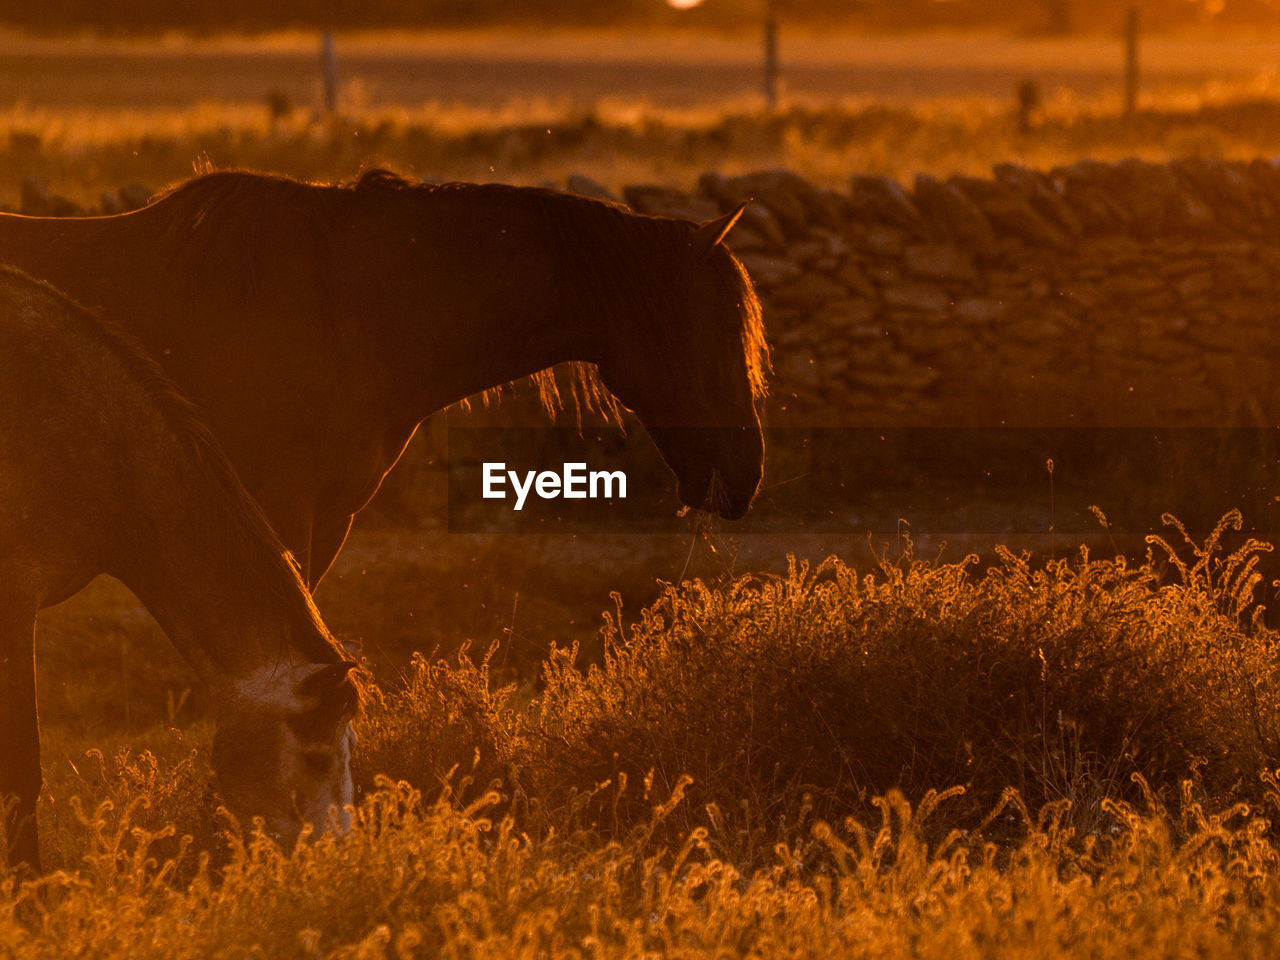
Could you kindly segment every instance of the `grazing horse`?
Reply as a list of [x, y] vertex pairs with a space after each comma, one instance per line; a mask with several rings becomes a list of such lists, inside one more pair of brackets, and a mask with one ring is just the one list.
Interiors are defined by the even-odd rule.
[[320, 618], [287, 552], [191, 407], [128, 334], [82, 310], [56, 291], [8, 268], [0, 268], [0, 797], [16, 795], [18, 802], [8, 852], [0, 845], [0, 862], [39, 864], [35, 812], [41, 781], [33, 640], [36, 611], [72, 596], [100, 572], [116, 576], [136, 594], [211, 691], [217, 724], [211, 758], [220, 791], [229, 808], [240, 815], [263, 815], [270, 830], [286, 838], [297, 834], [303, 821], [324, 828], [331, 808], [352, 802], [350, 721], [359, 703], [350, 668]]
[[339, 552], [355, 515], [368, 503], [424, 418], [451, 403], [526, 375], [536, 375], [545, 401], [556, 393], [549, 367], [572, 361], [597, 399], [618, 399], [635, 412], [675, 474], [683, 503], [734, 519], [746, 512], [762, 475], [763, 443], [756, 409], [768, 363], [758, 300], [746, 272], [722, 242], [737, 213], [705, 224], [635, 215], [616, 205], [543, 189], [471, 184], [427, 185], [375, 170], [346, 185], [316, 185], [244, 172], [211, 173], [178, 186], [140, 210], [115, 216], [61, 219], [0, 215], [0, 259], [40, 277], [135, 335], [196, 405], [313, 587]]

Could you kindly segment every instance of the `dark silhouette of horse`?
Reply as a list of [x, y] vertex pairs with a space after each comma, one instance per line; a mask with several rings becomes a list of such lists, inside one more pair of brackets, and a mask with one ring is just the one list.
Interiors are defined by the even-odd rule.
[[41, 781], [33, 641], [36, 611], [72, 596], [100, 572], [115, 576], [130, 587], [212, 691], [217, 728], [211, 757], [222, 797], [237, 815], [263, 815], [269, 829], [286, 839], [297, 834], [303, 821], [323, 829], [332, 807], [352, 802], [350, 720], [359, 703], [350, 668], [326, 629], [285, 549], [193, 410], [130, 336], [79, 308], [53, 289], [0, 267], [0, 796], [17, 795], [16, 822], [0, 825], [0, 841], [9, 833], [8, 860], [39, 867], [35, 812]]
[[763, 444], [756, 408], [768, 362], [758, 301], [746, 272], [722, 242], [737, 214], [704, 224], [635, 215], [616, 205], [542, 189], [470, 184], [426, 185], [376, 170], [349, 184], [324, 186], [237, 171], [209, 174], [180, 185], [141, 210], [116, 216], [60, 219], [0, 215], [0, 261], [10, 261], [134, 333], [199, 409], [313, 586], [341, 548], [355, 514], [368, 503], [423, 419], [452, 402], [527, 375], [536, 375], [546, 403], [557, 398], [550, 366], [575, 361], [590, 394], [607, 401], [611, 394], [635, 412], [677, 477], [681, 501], [735, 519], [747, 510], [762, 474]]

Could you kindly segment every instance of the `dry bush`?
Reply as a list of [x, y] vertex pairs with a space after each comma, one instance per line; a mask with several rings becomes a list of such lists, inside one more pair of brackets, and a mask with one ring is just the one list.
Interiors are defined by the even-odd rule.
[[41, 819], [45, 859], [72, 867], [85, 857], [101, 861], [112, 859], [122, 866], [139, 858], [153, 860], [156, 865], [178, 860], [171, 869], [190, 880], [193, 865], [182, 856], [189, 847], [222, 853], [222, 837], [230, 822], [220, 811], [207, 761], [196, 749], [183, 746], [180, 738], [168, 745], [170, 756], [121, 747], [109, 761], [98, 749], [88, 750], [69, 776], [58, 783], [58, 797], [47, 797]]
[[1130, 775], [1141, 774], [1160, 798], [1190, 775], [1209, 796], [1258, 798], [1257, 772], [1280, 763], [1275, 633], [1252, 617], [1259, 543], [1251, 541], [1224, 558], [1220, 541], [1240, 519], [1233, 513], [1184, 562], [1171, 547], [1173, 582], [1163, 582], [1152, 562], [1135, 569], [1122, 559], [1057, 561], [1040, 568], [1005, 551], [999, 564], [979, 573], [974, 560], [938, 566], [907, 556], [862, 576], [834, 557], [814, 569], [793, 563], [784, 577], [747, 576], [715, 589], [697, 581], [670, 588], [623, 637], [621, 609], [606, 618], [604, 662], [581, 670], [574, 650], [552, 652], [538, 699], [517, 711], [514, 687], [490, 690], [487, 664], [416, 662], [405, 690], [384, 695], [366, 723], [364, 771], [390, 771], [431, 792], [457, 767], [475, 790], [503, 777], [517, 808], [535, 812], [525, 829], [589, 830], [620, 838], [648, 820], [654, 807], [683, 792], [687, 800], [664, 828], [674, 837], [702, 825], [716, 826], [721, 853], [743, 863], [767, 860], [778, 841], [803, 846], [812, 822], [866, 814], [871, 798], [895, 789], [915, 797], [936, 786], [964, 785], [965, 799], [951, 804], [951, 825], [972, 827], [1010, 785], [1032, 806], [1068, 800], [1073, 824], [1084, 826], [1101, 815], [1103, 801], [1138, 797]]
[[836, 559], [776, 576], [672, 587], [624, 633], [620, 608], [607, 620], [605, 662], [582, 671], [564, 651], [547, 662], [544, 688], [527, 704], [512, 686], [494, 689], [487, 662], [416, 663], [404, 688], [371, 695], [358, 760], [366, 789], [349, 835], [307, 841], [288, 854], [250, 827], [219, 820], [202, 762], [180, 742], [165, 756], [121, 754], [110, 764], [99, 755], [60, 788], [85, 798], [75, 806], [58, 796], [44, 812], [54, 873], [27, 884], [0, 868], [0, 955], [121, 957], [286, 956], [366, 957], [935, 956], [961, 957], [1271, 955], [1280, 944], [1280, 858], [1270, 818], [1280, 812], [1275, 637], [1256, 614], [1256, 542], [1227, 555], [1220, 545], [1240, 518], [1229, 514], [1205, 542], [1168, 548], [1170, 577], [1116, 560], [1057, 561], [1039, 568], [1009, 553], [985, 573], [970, 562], [934, 566], [907, 555], [861, 575]]
[[[802, 828], [810, 818], [836, 819], [865, 809], [869, 798], [895, 788], [916, 796], [937, 785], [965, 784], [962, 824], [991, 805], [1005, 786], [1015, 786], [1031, 806], [1068, 799], [1076, 819], [1096, 816], [1104, 798], [1133, 798], [1130, 774], [1139, 773], [1165, 793], [1193, 769], [1211, 793], [1227, 794], [1280, 760], [1274, 723], [1280, 703], [1273, 631], [1239, 621], [1251, 586], [1253, 545], [1225, 561], [1214, 553], [1221, 526], [1176, 584], [1162, 585], [1149, 565], [1134, 570], [1122, 560], [1057, 561], [1034, 571], [1025, 558], [1004, 554], [1002, 563], [977, 576], [966, 563], [936, 566], [910, 559], [862, 577], [835, 558], [812, 570], [800, 565], [781, 578], [746, 577], [719, 591], [694, 582], [675, 589], [643, 614], [625, 642], [612, 622], [604, 665], [580, 672], [566, 655], [551, 659], [524, 773], [544, 798], [624, 773], [633, 785], [650, 777], [665, 792], [684, 774], [693, 777], [683, 829], [700, 822], [703, 809], [736, 832], [735, 855], [769, 849], [780, 823]], [[629, 822], [645, 814], [635, 795], [598, 812], [604, 826], [624, 808]]]
[[357, 727], [359, 742], [353, 770], [358, 788], [371, 788], [378, 776], [411, 782], [433, 794], [443, 788], [452, 789], [456, 774], [481, 787], [504, 774], [514, 752], [510, 707], [515, 687], [491, 688], [488, 655], [477, 665], [463, 649], [454, 665], [441, 661], [433, 663], [415, 654], [403, 687], [384, 692], [367, 679], [365, 685], [370, 694]]

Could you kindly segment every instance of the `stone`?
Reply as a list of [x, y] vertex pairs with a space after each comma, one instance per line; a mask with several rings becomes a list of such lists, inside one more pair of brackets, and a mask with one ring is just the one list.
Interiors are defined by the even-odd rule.
[[1085, 237], [1075, 251], [1079, 257], [1090, 264], [1096, 263], [1103, 271], [1104, 276], [1112, 275], [1124, 268], [1146, 269], [1147, 255], [1144, 246], [1128, 236], [1114, 234], [1095, 237], [1091, 236]]
[[1250, 233], [1259, 232], [1260, 225], [1269, 219], [1270, 204], [1265, 201], [1265, 194], [1246, 173], [1244, 168], [1222, 162], [1193, 157], [1173, 159], [1168, 166], [1173, 173], [1202, 197], [1219, 222], [1239, 232]]
[[883, 366], [891, 351], [890, 344], [886, 341], [871, 344], [857, 345], [850, 348], [848, 354], [854, 366], [860, 370], [864, 370]]
[[800, 348], [808, 343], [810, 339], [810, 333], [806, 324], [793, 322], [785, 325], [778, 323], [777, 314], [771, 310], [769, 320], [769, 339], [773, 348], [779, 350], [790, 350]]
[[967, 196], [951, 184], [940, 182], [928, 175], [921, 174], [916, 177], [914, 189], [915, 204], [932, 223], [936, 232], [948, 237], [980, 258], [990, 256], [995, 250], [995, 232], [983, 211]]
[[82, 217], [90, 215], [90, 211], [80, 204], [67, 198], [60, 196], [55, 196], [52, 216], [59, 217]]
[[1276, 158], [1268, 158], [1260, 157], [1251, 161], [1247, 169], [1247, 173], [1258, 187], [1271, 201], [1272, 209], [1280, 211], [1280, 161]]
[[1026, 197], [1035, 209], [1072, 237], [1080, 237], [1084, 231], [1084, 224], [1063, 198], [1060, 186], [1044, 174], [1015, 164], [1002, 163], [995, 165], [993, 171], [997, 180], [1008, 185]]
[[1028, 201], [1007, 184], [973, 177], [955, 176], [948, 181], [966, 195], [982, 210], [995, 228], [1037, 245], [1043, 245], [1059, 250], [1071, 249], [1072, 242], [1065, 232], [1051, 223], [1034, 209]]
[[1083, 160], [1069, 166], [1059, 167], [1050, 172], [1050, 177], [1058, 184], [1065, 200], [1076, 213], [1084, 226], [1086, 234], [1113, 232], [1119, 230], [1127, 231], [1132, 223], [1132, 214], [1124, 208], [1122, 203], [1113, 198], [1109, 184], [1109, 165], [1097, 161]]
[[75, 217], [85, 215], [86, 211], [79, 205], [64, 197], [49, 193], [46, 189], [41, 178], [34, 175], [29, 175], [22, 180], [20, 187], [20, 210], [24, 215], [54, 217]]
[[1189, 274], [1175, 281], [1174, 286], [1175, 291], [1181, 300], [1194, 303], [1206, 301], [1212, 296], [1215, 282], [1213, 272], [1206, 270]]
[[911, 238], [907, 232], [892, 226], [874, 224], [863, 228], [853, 235], [852, 239], [855, 246], [867, 252], [881, 257], [892, 258], [899, 258], [905, 250]]
[[1187, 330], [1188, 335], [1198, 343], [1212, 350], [1217, 350], [1236, 355], [1245, 353], [1249, 345], [1244, 342], [1237, 324], [1237, 318], [1243, 314], [1247, 307], [1235, 301], [1215, 302], [1213, 309], [1194, 316]]
[[1069, 201], [1080, 216], [1085, 226], [1085, 239], [1102, 234], [1128, 229], [1132, 219], [1122, 211], [1105, 190], [1086, 185], [1070, 187]]
[[[1158, 261], [1157, 270], [1163, 276], [1169, 279], [1179, 278], [1190, 274], [1212, 271], [1214, 264], [1211, 259], [1198, 255], [1198, 249], [1187, 249], [1179, 245], [1154, 244], [1151, 251], [1153, 258]], [[1272, 268], [1280, 267], [1280, 251], [1276, 251], [1277, 259]]]
[[1131, 230], [1137, 237], [1159, 237], [1177, 217], [1175, 212], [1180, 196], [1184, 193], [1166, 166], [1131, 158], [1115, 164], [1110, 170], [1107, 183], [1113, 194], [1131, 214]]
[[1072, 280], [1062, 285], [1058, 292], [1061, 298], [1066, 302], [1086, 311], [1103, 308], [1108, 304], [1110, 299], [1108, 294], [1101, 286], [1081, 280]]
[[888, 286], [898, 283], [902, 278], [902, 273], [898, 266], [895, 262], [886, 259], [879, 262], [872, 262], [867, 264], [867, 274], [873, 286], [875, 296], [878, 296], [880, 290]]
[[715, 219], [722, 215], [719, 207], [707, 198], [699, 196], [690, 196], [672, 188], [652, 185], [635, 185], [624, 188], [625, 201], [636, 211], [647, 215], [669, 217], [699, 222]]
[[1204, 364], [1210, 385], [1229, 393], [1238, 380], [1239, 362], [1236, 357], [1228, 354], [1206, 354], [1203, 359]]
[[1074, 326], [1074, 319], [1058, 310], [1042, 308], [1030, 313], [1023, 313], [1003, 325], [1001, 331], [1003, 336], [1022, 341], [1029, 344], [1057, 344], [1070, 334]]
[[945, 355], [939, 362], [947, 364], [946, 355], [956, 358], [962, 357], [972, 345], [972, 335], [970, 331], [944, 314], [922, 314], [914, 311], [890, 312], [884, 320], [893, 332], [893, 340], [915, 357]]
[[1009, 308], [1004, 301], [978, 298], [957, 301], [954, 308], [956, 318], [968, 324], [976, 326], [989, 326], [1003, 320], [1008, 313]]
[[815, 361], [816, 373], [816, 379], [819, 385], [830, 385], [835, 381], [843, 380], [849, 372], [850, 366], [850, 358], [847, 353], [839, 352], [833, 352], [820, 357]]
[[826, 244], [821, 239], [809, 239], [791, 243], [786, 248], [786, 257], [793, 262], [810, 265], [827, 256]]
[[119, 189], [118, 194], [121, 205], [125, 211], [129, 211], [145, 207], [150, 201], [154, 193], [153, 189], [138, 183], [130, 183]]
[[855, 340], [873, 340], [884, 335], [883, 325], [879, 321], [879, 310], [877, 304], [862, 298], [844, 298], [826, 303], [813, 315], [812, 324], [820, 336], [830, 336], [844, 341]]
[[824, 246], [824, 258], [843, 258], [851, 253], [851, 246], [844, 237], [830, 230], [817, 226], [812, 232], [813, 239]]
[[887, 306], [907, 308], [924, 312], [940, 312], [948, 309], [951, 304], [951, 299], [945, 290], [934, 284], [915, 281], [903, 281], [885, 288], [882, 293], [884, 302]]
[[726, 214], [745, 202], [746, 206], [742, 212], [741, 227], [748, 227], [763, 237], [768, 246], [781, 247], [787, 243], [787, 233], [777, 215], [751, 192], [747, 184], [742, 184], [738, 178], [731, 179], [719, 173], [705, 173], [697, 179], [700, 194], [709, 198]]
[[946, 280], [966, 280], [975, 278], [977, 274], [972, 255], [950, 244], [918, 244], [906, 247], [903, 257], [904, 268], [907, 273], [920, 278]]
[[744, 251], [758, 251], [776, 248], [776, 244], [771, 244], [765, 237], [756, 230], [741, 222], [735, 224], [725, 242], [731, 251], [736, 253]]
[[52, 206], [52, 199], [41, 177], [34, 175], [26, 175], [20, 183], [20, 197], [19, 208], [23, 214], [30, 216], [49, 216]]
[[1192, 192], [1179, 188], [1170, 196], [1171, 216], [1172, 223], [1179, 224], [1188, 231], [1201, 232], [1210, 232], [1218, 223], [1212, 207]]
[[759, 286], [767, 288], [775, 287], [800, 276], [802, 272], [800, 267], [788, 260], [767, 254], [749, 251], [740, 255], [739, 259], [754, 282]]
[[786, 242], [786, 232], [778, 218], [770, 208], [756, 199], [752, 192], [719, 173], [709, 172], [699, 177], [699, 193], [717, 205], [722, 214], [734, 210], [742, 203], [746, 203], [739, 226], [747, 226], [765, 239], [767, 245], [781, 248]]
[[622, 201], [607, 188], [589, 176], [585, 174], [575, 172], [570, 174], [566, 182], [568, 191], [577, 195], [600, 200], [618, 203]]
[[769, 296], [769, 302], [798, 307], [811, 312], [819, 309], [831, 300], [847, 298], [849, 291], [841, 284], [824, 274], [813, 272], [803, 272], [793, 279], [778, 285], [771, 290]]
[[762, 205], [773, 213], [788, 238], [804, 237], [814, 223], [835, 227], [823, 192], [796, 174], [785, 170], [771, 170], [728, 178], [715, 174], [704, 174], [699, 181], [701, 191], [711, 197], [724, 209], [732, 209], [745, 200], [749, 208], [756, 205]]
[[807, 392], [816, 389], [820, 384], [820, 370], [811, 351], [796, 350], [774, 359], [774, 370], [779, 392], [784, 394], [789, 391]]
[[1108, 288], [1114, 298], [1120, 300], [1143, 301], [1168, 289], [1163, 277], [1142, 272], [1133, 273], [1122, 273], [1112, 277]]
[[886, 177], [861, 175], [851, 178], [850, 199], [854, 218], [862, 222], [878, 222], [900, 228], [918, 239], [930, 239], [931, 233], [925, 219], [903, 187], [895, 180]]
[[[1188, 188], [1167, 164], [1156, 164], [1133, 160], [1126, 160], [1117, 165], [1116, 194], [1124, 199], [1135, 214], [1134, 232], [1140, 236], [1155, 237], [1169, 231], [1202, 233], [1216, 230], [1220, 224], [1214, 210], [1197, 191]], [[1163, 218], [1151, 217], [1151, 208], [1163, 205]]]
[[786, 234], [777, 218], [770, 209], [760, 204], [750, 204], [744, 209], [740, 224], [756, 232], [764, 239], [766, 246], [775, 249], [780, 249], [784, 247], [786, 242]]
[[865, 297], [873, 297], [877, 295], [877, 289], [859, 263], [855, 258], [848, 258], [833, 272], [833, 276], [855, 294]]

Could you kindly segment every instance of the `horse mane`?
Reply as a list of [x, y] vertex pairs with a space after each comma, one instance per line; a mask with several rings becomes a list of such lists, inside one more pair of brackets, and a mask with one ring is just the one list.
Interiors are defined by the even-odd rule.
[[117, 361], [144, 392], [205, 477], [219, 494], [234, 516], [237, 530], [249, 541], [261, 545], [272, 559], [272, 581], [264, 584], [295, 608], [293, 612], [313, 624], [316, 634], [302, 636], [303, 651], [316, 662], [327, 663], [342, 659], [336, 642], [322, 620], [292, 556], [280, 540], [256, 500], [245, 489], [217, 439], [190, 402], [130, 331], [82, 306], [56, 288], [11, 266], [0, 265], [0, 276], [14, 278], [39, 287], [44, 295], [82, 322], [86, 331]]
[[[232, 200], [248, 203], [257, 212], [259, 200], [279, 203], [283, 197], [312, 207], [331, 223], [340, 223], [343, 199], [354, 195], [372, 203], [387, 197], [414, 197], [429, 202], [468, 202], [478, 198], [533, 210], [546, 222], [548, 239], [574, 266], [587, 295], [644, 310], [649, 317], [680, 314], [668, 278], [691, 267], [687, 253], [692, 227], [688, 221], [638, 214], [623, 205], [540, 187], [525, 187], [502, 184], [432, 183], [408, 179], [383, 168], [365, 170], [356, 180], [335, 184], [310, 183], [282, 176], [238, 171], [213, 172], [179, 184], [154, 200], [183, 197], [188, 205], [186, 233], [199, 228], [216, 208]], [[739, 305], [741, 342], [754, 397], [765, 397], [770, 363], [760, 303], [746, 270], [723, 243], [699, 266], [712, 270], [723, 297]], [[622, 424], [621, 407], [590, 362], [569, 362], [532, 374], [529, 379], [546, 414], [554, 421], [571, 403], [580, 430], [584, 412], [597, 416], [607, 423]], [[499, 402], [511, 387], [501, 385], [482, 392], [480, 399], [486, 405]]]

